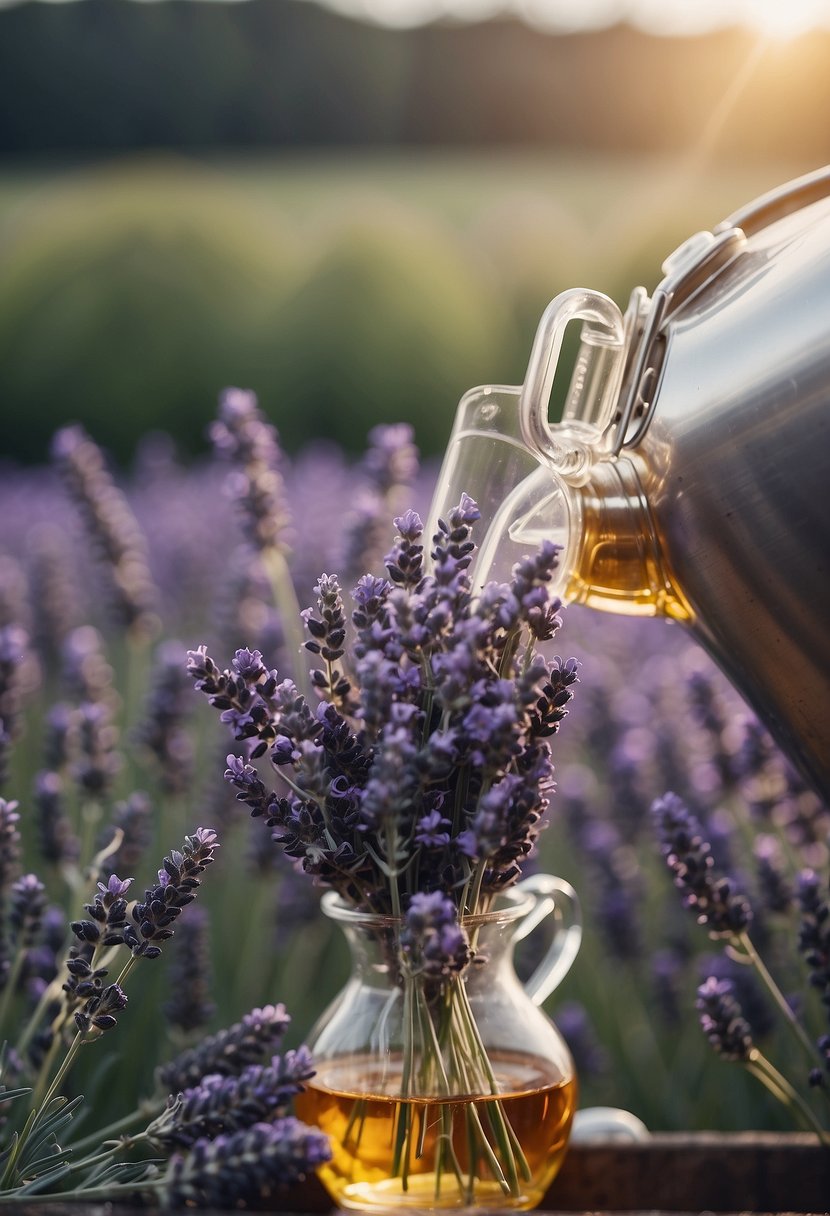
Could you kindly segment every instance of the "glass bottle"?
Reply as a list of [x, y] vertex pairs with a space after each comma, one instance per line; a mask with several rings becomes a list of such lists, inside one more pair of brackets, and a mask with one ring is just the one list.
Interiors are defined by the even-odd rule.
[[[328, 1133], [333, 1158], [318, 1172], [339, 1207], [362, 1209], [530, 1208], [539, 1203], [564, 1158], [576, 1104], [577, 1082], [572, 1058], [560, 1034], [540, 1006], [568, 970], [580, 946], [581, 926], [578, 900], [568, 883], [548, 875], [535, 875], [498, 897], [492, 910], [463, 920], [475, 956], [463, 971], [441, 981], [409, 970], [401, 946], [402, 921], [353, 911], [332, 891], [323, 896], [323, 911], [343, 929], [351, 951], [351, 978], [307, 1039], [318, 1071], [296, 1102], [297, 1116]], [[546, 954], [526, 984], [520, 983], [513, 966], [513, 946], [546, 918], [552, 918], [555, 931]]]

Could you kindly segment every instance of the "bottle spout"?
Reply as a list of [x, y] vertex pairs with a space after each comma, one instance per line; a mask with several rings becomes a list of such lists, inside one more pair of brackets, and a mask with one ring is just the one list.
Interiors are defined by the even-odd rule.
[[[523, 386], [486, 386], [471, 390], [461, 400], [436, 487], [428, 521], [428, 541], [435, 535], [437, 524], [466, 493], [476, 501], [482, 517], [477, 530], [481, 541], [472, 576], [477, 587], [489, 579], [505, 581], [518, 558], [546, 539], [561, 545], [560, 568], [566, 569], [581, 526], [577, 488], [586, 481], [595, 462], [606, 458], [624, 364], [627, 337], [622, 315], [613, 301], [600, 293], [575, 288], [556, 297], [543, 313], [533, 345]], [[559, 423], [550, 423], [550, 405], [565, 329], [572, 321], [581, 323], [580, 343]]]

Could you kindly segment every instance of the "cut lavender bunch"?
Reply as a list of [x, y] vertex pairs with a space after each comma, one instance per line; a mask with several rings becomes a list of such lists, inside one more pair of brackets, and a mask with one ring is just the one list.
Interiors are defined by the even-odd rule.
[[[496, 907], [519, 878], [541, 827], [552, 784], [551, 742], [567, 712], [579, 671], [575, 659], [545, 658], [535, 645], [552, 640], [561, 625], [561, 603], [548, 595], [559, 552], [550, 542], [516, 564], [509, 584], [489, 584], [474, 595], [469, 575], [478, 507], [466, 494], [433, 536], [426, 571], [421, 520], [411, 510], [394, 521], [399, 534], [386, 558], [386, 578], [364, 575], [355, 588], [350, 616], [337, 577], [323, 574], [316, 585], [317, 605], [303, 614], [311, 652], [325, 663], [312, 672], [316, 708], [255, 649], [238, 649], [229, 668], [222, 670], [203, 645], [190, 652], [187, 669], [237, 741], [249, 744], [249, 758], [229, 755], [226, 777], [255, 817], [263, 818], [286, 853], [322, 886], [333, 888], [348, 909], [375, 924], [387, 970], [399, 989], [388, 1001], [401, 1000], [405, 1025], [391, 1104], [396, 1110], [389, 1175], [406, 1192], [413, 1172], [433, 1177], [437, 1197], [445, 1186], [471, 1203], [492, 1185], [501, 1200], [517, 1202], [533, 1174], [501, 1103], [499, 1085], [469, 1002], [466, 978], [477, 962], [478, 930], [466, 927]], [[435, 1113], [443, 1129], [434, 1147], [423, 1148], [416, 1120], [419, 1085], [443, 1104]], [[462, 1102], [454, 1116], [449, 1101], [472, 1092], [489, 1096], [486, 1128], [473, 1104]], [[469, 1164], [461, 1167], [455, 1137], [469, 1144]], [[269, 783], [255, 765], [267, 754], [274, 776]]]

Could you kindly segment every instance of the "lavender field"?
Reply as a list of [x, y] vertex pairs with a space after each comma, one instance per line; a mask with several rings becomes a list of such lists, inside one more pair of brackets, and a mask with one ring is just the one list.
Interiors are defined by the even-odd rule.
[[[293, 1019], [288, 1040], [298, 1044], [345, 977], [343, 950], [316, 912], [320, 891], [295, 870], [223, 779], [226, 753], [247, 754], [207, 712], [187, 673], [187, 652], [205, 643], [221, 665], [247, 646], [302, 687], [307, 667], [297, 609], [313, 606], [318, 574], [337, 571], [346, 590], [365, 569], [379, 574], [395, 533], [390, 519], [409, 506], [426, 511], [433, 472], [420, 464], [407, 426], [375, 430], [358, 462], [325, 441], [288, 458], [249, 395], [239, 394], [246, 423], [213, 422], [211, 456], [185, 466], [163, 435], [148, 435], [127, 478], [111, 468], [93, 438], [75, 425], [55, 434], [49, 463], [25, 469], [6, 464], [0, 488], [0, 686], [4, 920], [5, 1034], [12, 1044], [23, 1031], [22, 1075], [50, 1054], [49, 1015], [72, 920], [81, 914], [99, 876], [135, 877], [136, 891], [151, 882], [162, 856], [200, 826], [216, 829], [220, 846], [202, 898], [131, 996], [107, 1049], [81, 1054], [71, 1084], [92, 1099], [91, 1131], [153, 1092], [154, 1068], [176, 1050], [255, 1008], [283, 1001]], [[825, 929], [828, 812], [800, 783], [710, 662], [674, 625], [565, 608], [556, 650], [579, 661], [579, 686], [555, 744], [557, 787], [533, 863], [573, 882], [585, 904], [586, 942], [570, 977], [547, 1004], [576, 1056], [584, 1104], [617, 1105], [635, 1112], [651, 1129], [799, 1127], [799, 1111], [775, 1101], [759, 1080], [744, 1037], [794, 1083], [805, 1107], [823, 1092], [820, 1057], [804, 1059], [804, 1043], [826, 1042], [826, 962], [815, 947]], [[735, 943], [746, 933], [765, 959], [795, 1019], [784, 1018]], [[736, 1064], [723, 1024], [711, 1020], [712, 998], [744, 1054]], [[37, 916], [24, 918], [20, 898], [37, 882]], [[681, 810], [658, 801], [670, 789], [684, 801]]]

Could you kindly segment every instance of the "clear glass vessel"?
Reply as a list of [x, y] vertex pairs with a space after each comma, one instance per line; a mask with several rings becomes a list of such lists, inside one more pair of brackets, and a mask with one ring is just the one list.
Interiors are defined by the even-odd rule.
[[[345, 987], [308, 1038], [318, 1071], [296, 1103], [299, 1117], [328, 1133], [334, 1154], [319, 1175], [339, 1207], [355, 1209], [531, 1208], [540, 1202], [565, 1156], [578, 1093], [573, 1060], [560, 1034], [539, 1006], [568, 970], [578, 950], [581, 932], [578, 901], [567, 882], [538, 874], [499, 897], [491, 911], [463, 920], [476, 956], [463, 972], [439, 981], [408, 972], [400, 942], [401, 920], [353, 912], [332, 892], [323, 897], [324, 912], [342, 927], [351, 949], [352, 970]], [[549, 916], [556, 930], [545, 955], [526, 984], [520, 983], [513, 966], [514, 945]]]

